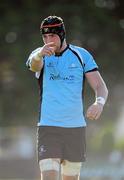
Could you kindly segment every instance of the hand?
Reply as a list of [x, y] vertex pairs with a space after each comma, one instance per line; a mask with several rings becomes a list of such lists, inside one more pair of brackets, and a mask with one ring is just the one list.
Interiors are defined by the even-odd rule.
[[90, 120], [95, 120], [99, 119], [100, 116], [103, 110], [103, 105], [99, 103], [95, 103], [91, 105], [88, 109], [86, 113], [86, 117]]
[[55, 52], [55, 43], [53, 42], [49, 42], [51, 43], [46, 44], [42, 47], [40, 53], [39, 51], [39, 55], [43, 57], [44, 56], [50, 56], [54, 54]]

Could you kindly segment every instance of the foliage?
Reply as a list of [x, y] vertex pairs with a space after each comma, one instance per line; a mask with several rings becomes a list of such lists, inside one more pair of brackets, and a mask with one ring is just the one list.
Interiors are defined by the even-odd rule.
[[[35, 125], [38, 117], [38, 88], [37, 83], [32, 73], [27, 70], [25, 64], [27, 58], [32, 50], [42, 45], [42, 40], [40, 36], [39, 29], [40, 23], [43, 18], [51, 14], [55, 14], [62, 17], [65, 22], [67, 34], [67, 41], [70, 43], [74, 43], [82, 46], [91, 52], [99, 65], [101, 73], [103, 76], [108, 86], [110, 93], [105, 117], [108, 117], [111, 113], [111, 108], [116, 109], [113, 113], [115, 118], [119, 107], [110, 105], [115, 103], [113, 97], [115, 90], [115, 82], [122, 83], [123, 77], [123, 67], [124, 63], [123, 59], [124, 35], [124, 24], [123, 20], [124, 16], [123, 7], [123, 1], [89, 0], [76, 0], [78, 1], [62, 0], [58, 1], [54, 0], [52, 2], [48, 0], [43, 1], [37, 0], [38, 1], [28, 0], [5, 0], [0, 2], [1, 14], [0, 29], [1, 39], [0, 43], [1, 47], [0, 64], [1, 68], [0, 75], [0, 124], [4, 126], [16, 124], [18, 125], [22, 124], [31, 125]], [[122, 96], [119, 97], [122, 103]], [[89, 89], [86, 94], [89, 94]]]

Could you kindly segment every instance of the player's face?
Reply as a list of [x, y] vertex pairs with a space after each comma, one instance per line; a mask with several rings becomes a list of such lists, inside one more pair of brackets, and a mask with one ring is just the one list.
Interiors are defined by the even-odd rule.
[[47, 34], [43, 34], [43, 38], [44, 44], [46, 44], [52, 42], [55, 44], [55, 52], [59, 52], [60, 51], [60, 47], [61, 43], [59, 36], [56, 34], [51, 33]]

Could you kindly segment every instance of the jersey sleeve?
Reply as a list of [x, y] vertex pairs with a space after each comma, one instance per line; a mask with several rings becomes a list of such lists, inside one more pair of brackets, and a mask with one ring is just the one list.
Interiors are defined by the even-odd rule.
[[93, 70], [97, 70], [98, 68], [98, 66], [93, 57], [89, 52], [85, 50], [84, 57], [83, 56], [84, 66], [84, 73], [85, 73], [89, 72]]

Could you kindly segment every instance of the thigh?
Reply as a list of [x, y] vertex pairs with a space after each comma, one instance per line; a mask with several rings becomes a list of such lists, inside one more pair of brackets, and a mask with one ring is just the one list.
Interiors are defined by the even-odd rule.
[[40, 169], [41, 172], [48, 171], [54, 171], [52, 170], [57, 171], [61, 170], [60, 169], [60, 159], [54, 158], [50, 158], [46, 159], [43, 159], [39, 161], [39, 165]]
[[73, 162], [80, 162], [85, 161], [86, 152], [85, 133], [85, 127], [73, 128], [54, 127], [48, 126], [40, 126], [42, 127], [38, 127], [38, 143], [37, 147], [38, 157], [38, 161], [43, 159], [50, 158], [58, 158], [62, 160], [64, 159]]
[[80, 127], [82, 128], [72, 128], [66, 129], [64, 135], [63, 133], [64, 148], [63, 155], [63, 159], [70, 160], [68, 161], [75, 162], [80, 162], [85, 161], [86, 155], [86, 149], [85, 132], [85, 127]]
[[37, 138], [38, 142], [37, 140], [37, 149], [38, 157], [38, 161], [43, 159], [52, 158], [57, 158], [62, 159], [62, 144], [59, 133], [58, 128], [46, 126], [40, 126], [42, 127], [38, 127]]
[[41, 173], [41, 179], [53, 180], [57, 180], [59, 179], [60, 171], [60, 159], [52, 158], [48, 158], [50, 159], [43, 159], [39, 161], [39, 165]]
[[64, 159], [61, 165], [61, 170], [62, 168], [61, 172], [63, 176], [73, 176], [71, 177], [75, 176], [79, 176], [80, 175], [81, 165], [82, 167], [82, 162], [72, 162], [65, 160]]

